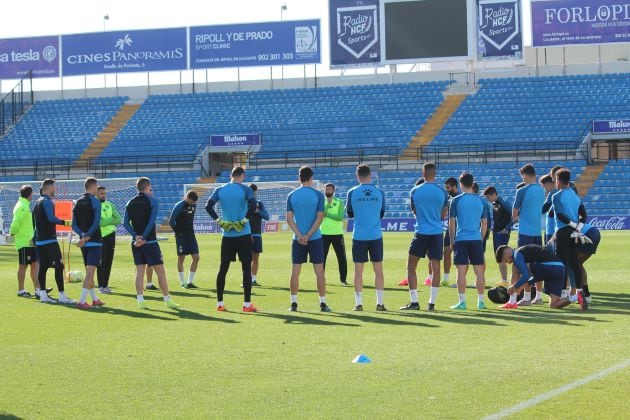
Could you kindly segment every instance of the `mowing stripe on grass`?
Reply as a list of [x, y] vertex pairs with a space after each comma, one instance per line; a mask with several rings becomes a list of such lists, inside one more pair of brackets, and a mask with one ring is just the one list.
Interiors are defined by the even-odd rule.
[[622, 370], [630, 366], [630, 359], [627, 359], [622, 362], [583, 378], [571, 383], [552, 390], [525, 401], [517, 405], [486, 417], [485, 420], [493, 420], [502, 419], [506, 417], [520, 412], [573, 389], [586, 384], [603, 378], [611, 374]]

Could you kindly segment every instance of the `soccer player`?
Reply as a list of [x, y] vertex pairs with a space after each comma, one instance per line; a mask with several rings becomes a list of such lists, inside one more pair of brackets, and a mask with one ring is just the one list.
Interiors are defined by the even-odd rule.
[[586, 220], [587, 215], [580, 198], [570, 187], [570, 180], [571, 174], [569, 170], [565, 169], [560, 169], [556, 174], [556, 187], [558, 190], [552, 197], [552, 204], [554, 213], [556, 228], [556, 255], [564, 262], [571, 284], [571, 288], [576, 290], [575, 297], [583, 310], [588, 309], [588, 303], [585, 299], [583, 288], [582, 271], [578, 263], [577, 246], [576, 241], [581, 233], [581, 229], [582, 225], [579, 220]]
[[[512, 218], [514, 223], [518, 223], [518, 247], [530, 244], [542, 245], [542, 239], [541, 234], [542, 230], [541, 219], [542, 210], [545, 199], [545, 191], [538, 183], [534, 166], [529, 163], [521, 167], [519, 171], [525, 186], [517, 190], [512, 212]], [[542, 304], [542, 282], [537, 285], [535, 300], [532, 301], [531, 294], [531, 289], [529, 285], [525, 285], [525, 289], [523, 297], [518, 303], [519, 306], [527, 306], [533, 304]], [[511, 278], [515, 279], [514, 272]]]
[[582, 272], [583, 288], [586, 301], [590, 306], [591, 300], [591, 295], [588, 287], [587, 274], [583, 264], [593, 255], [596, 253], [601, 237], [599, 230], [595, 227], [587, 223], [585, 223], [581, 228], [582, 233], [591, 240], [591, 244], [587, 242], [578, 244], [578, 264]]
[[112, 292], [109, 286], [109, 281], [115, 252], [116, 236], [116, 228], [122, 221], [122, 217], [113, 204], [106, 199], [106, 187], [102, 186], [98, 186], [96, 195], [101, 203], [101, 218], [100, 231], [102, 238], [102, 255], [101, 264], [97, 269], [97, 276], [99, 289], [99, 293], [104, 294], [111, 294]]
[[136, 276], [135, 283], [137, 295], [138, 309], [148, 309], [143, 294], [144, 275], [147, 266], [151, 266], [156, 274], [166, 307], [174, 310], [181, 306], [174, 302], [169, 293], [168, 284], [164, 267], [162, 254], [157, 240], [155, 223], [158, 209], [158, 201], [154, 198], [150, 179], [145, 177], [139, 177], [136, 182], [138, 194], [127, 203], [124, 216], [124, 226], [133, 239], [131, 247], [136, 269]]
[[[489, 186], [484, 190], [483, 194], [492, 205], [493, 217], [492, 234], [493, 232], [493, 249], [495, 253], [499, 246], [509, 244], [511, 225], [511, 212], [512, 206], [501, 197], [494, 186]], [[499, 261], [499, 267], [501, 279], [498, 286], [506, 287], [510, 284], [507, 279], [507, 264]]]
[[531, 244], [520, 247], [515, 250], [505, 245], [500, 246], [495, 253], [496, 262], [514, 263], [514, 272], [520, 276], [519, 281], [507, 288], [511, 299], [506, 303], [500, 307], [504, 309], [516, 309], [518, 306], [516, 300], [519, 289], [527, 282], [531, 284], [537, 281], [544, 281], [544, 292], [550, 296], [549, 307], [555, 309], [560, 309], [570, 304], [569, 299], [561, 297], [565, 279], [565, 268], [560, 259], [556, 257], [552, 251], [537, 244]]
[[[450, 271], [452, 263], [452, 254], [451, 239], [448, 230], [449, 217], [447, 219], [446, 227], [448, 232], [444, 235], [443, 260], [444, 275], [441, 284], [445, 286], [449, 286]], [[449, 207], [450, 209], [450, 204], [454, 197], [459, 195], [457, 178], [449, 177], [445, 182], [445, 189], [449, 196]], [[455, 284], [451, 287], [456, 288], [458, 284]]]
[[466, 275], [469, 265], [473, 265], [478, 295], [477, 309], [486, 309], [484, 298], [485, 281], [484, 274], [485, 263], [484, 259], [482, 239], [485, 235], [487, 230], [487, 207], [481, 197], [471, 192], [474, 180], [472, 174], [465, 173], [459, 176], [462, 193], [451, 200], [449, 214], [449, 233], [451, 237], [451, 247], [454, 252], [454, 263], [457, 269], [457, 284], [459, 296], [459, 302], [451, 307], [451, 309], [463, 310], [467, 309], [465, 293], [466, 285]]
[[324, 257], [323, 242], [319, 228], [324, 217], [324, 204], [325, 198], [323, 194], [312, 187], [313, 179], [313, 171], [309, 166], [304, 166], [299, 169], [299, 178], [301, 187], [291, 192], [287, 199], [287, 222], [294, 234], [292, 244], [292, 268], [290, 282], [290, 298], [291, 302], [290, 311], [294, 312], [298, 309], [297, 296], [299, 285], [299, 278], [302, 264], [307, 263], [307, 256], [310, 258], [316, 277], [321, 312], [332, 312], [326, 301], [325, 276], [323, 266]]
[[[205, 205], [206, 210], [222, 229], [223, 233], [221, 244], [221, 261], [216, 280], [217, 296], [217, 311], [226, 311], [223, 299], [226, 277], [231, 261], [235, 261], [236, 255], [238, 255], [242, 269], [242, 282], [244, 294], [243, 312], [257, 312], [258, 310], [251, 302], [252, 277], [251, 273], [252, 259], [252, 235], [249, 221], [256, 207], [256, 203], [252, 189], [243, 184], [245, 177], [245, 171], [241, 166], [237, 166], [232, 169], [230, 182], [216, 189]], [[217, 214], [214, 207], [217, 203], [221, 203], [222, 217]]]
[[415, 231], [409, 250], [407, 264], [407, 278], [409, 282], [410, 303], [400, 308], [403, 310], [419, 310], [417, 287], [417, 266], [420, 258], [428, 257], [432, 275], [430, 296], [427, 309], [430, 311], [434, 310], [440, 284], [440, 261], [443, 255], [443, 219], [448, 213], [448, 193], [435, 183], [436, 167], [434, 163], [425, 163], [422, 170], [424, 181], [412, 189], [410, 193], [411, 209], [416, 218]]
[[545, 201], [543, 205], [542, 211], [545, 216], [545, 243], [549, 243], [552, 237], [555, 232], [555, 226], [554, 215], [553, 210], [551, 204], [551, 199], [553, 195], [556, 191], [555, 187], [555, 183], [552, 178], [550, 174], [545, 174], [539, 178], [539, 182], [545, 191]]
[[375, 284], [377, 300], [376, 311], [386, 311], [384, 304], [383, 245], [381, 222], [385, 212], [385, 196], [382, 190], [373, 185], [369, 165], [361, 164], [356, 167], [356, 177], [360, 184], [347, 191], [346, 208], [349, 217], [354, 218], [352, 252], [354, 265], [355, 311], [363, 311], [362, 298], [364, 264], [371, 260], [375, 277]]
[[[102, 241], [100, 229], [101, 209], [101, 203], [95, 196], [97, 189], [97, 180], [92, 177], [88, 177], [84, 182], [85, 192], [84, 196], [77, 200], [73, 209], [73, 216], [72, 225], [73, 231], [79, 235], [79, 240], [78, 245], [81, 250], [84, 264], [86, 271], [79, 303], [78, 304], [78, 309], [89, 309], [94, 306], [102, 306], [105, 304], [97, 297], [94, 285], [94, 277], [97, 267], [101, 265], [102, 249]], [[88, 292], [92, 299], [92, 306], [86, 302]]]
[[340, 280], [342, 284], [347, 285], [347, 260], [346, 256], [343, 230], [344, 206], [341, 200], [334, 196], [336, 188], [332, 182], [325, 185], [325, 193], [326, 199], [324, 209], [324, 217], [320, 229], [321, 229], [324, 248], [324, 269], [325, 271], [327, 257], [331, 243], [335, 252], [337, 258]]
[[54, 179], [48, 178], [42, 182], [40, 193], [41, 197], [37, 201], [33, 210], [33, 214], [35, 225], [35, 240], [36, 250], [39, 260], [38, 280], [41, 288], [40, 295], [40, 303], [55, 303], [58, 301], [48, 296], [46, 286], [46, 276], [48, 268], [54, 268], [55, 274], [55, 279], [59, 293], [58, 303], [71, 304], [77, 303], [65, 294], [63, 274], [64, 267], [63, 260], [56, 233], [56, 225], [60, 225], [71, 226], [72, 220], [62, 220], [56, 217], [54, 213], [54, 204], [52, 200], [56, 192], [56, 188]]
[[269, 215], [261, 201], [257, 199], [257, 185], [251, 182], [249, 186], [252, 190], [256, 199], [256, 206], [251, 218], [250, 222], [252, 233], [252, 286], [260, 286], [257, 280], [257, 275], [259, 267], [259, 263], [260, 255], [263, 251], [262, 228], [262, 220], [269, 220]]
[[[183, 288], [194, 289], [199, 288], [194, 284], [194, 280], [198, 265], [199, 259], [199, 249], [194, 230], [194, 218], [196, 210], [196, 204], [198, 200], [198, 196], [196, 192], [191, 190], [187, 192], [183, 200], [179, 201], [172, 210], [169, 221], [169, 225], [173, 230], [175, 235], [177, 255], [178, 255], [177, 268], [180, 283]], [[192, 260], [190, 265], [188, 278], [186, 283], [184, 273], [184, 262], [186, 255], [190, 255]]]
[[9, 234], [14, 237], [14, 245], [18, 253], [18, 270], [17, 274], [18, 282], [18, 288], [17, 297], [31, 298], [31, 294], [25, 289], [25, 279], [27, 267], [30, 265], [30, 275], [35, 291], [35, 295], [39, 300], [40, 292], [40, 285], [37, 278], [38, 268], [38, 257], [32, 242], [34, 233], [33, 220], [33, 216], [30, 210], [30, 204], [32, 200], [32, 187], [29, 185], [23, 185], [20, 189], [20, 197], [13, 210], [13, 218], [9, 230]]

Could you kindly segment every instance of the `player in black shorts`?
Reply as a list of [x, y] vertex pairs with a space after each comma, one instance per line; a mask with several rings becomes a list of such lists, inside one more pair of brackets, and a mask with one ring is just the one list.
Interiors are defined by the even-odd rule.
[[55, 303], [58, 301], [47, 296], [46, 283], [46, 276], [48, 268], [54, 268], [55, 274], [55, 279], [59, 292], [59, 303], [72, 304], [77, 302], [68, 297], [65, 293], [63, 274], [64, 268], [63, 260], [56, 233], [56, 226], [59, 225], [71, 226], [71, 220], [61, 220], [55, 216], [53, 199], [56, 192], [55, 182], [53, 179], [48, 178], [43, 181], [40, 192], [41, 196], [37, 201], [33, 210], [33, 214], [35, 225], [35, 242], [37, 254], [40, 262], [38, 277], [41, 289], [40, 296], [40, 302], [45, 303]]
[[[188, 191], [185, 197], [174, 206], [170, 216], [169, 223], [175, 234], [176, 246], [178, 258], [177, 267], [178, 274], [181, 286], [185, 288], [194, 289], [198, 288], [194, 283], [194, 278], [197, 270], [199, 259], [199, 249], [194, 230], [194, 218], [196, 210], [196, 204], [198, 200], [198, 194], [194, 191]], [[191, 255], [191, 262], [187, 283], [184, 274], [184, 262], [186, 255]]]
[[[95, 196], [97, 189], [97, 179], [90, 177], [85, 180], [85, 192], [84, 196], [77, 200], [73, 209], [73, 221], [72, 225], [74, 232], [78, 234], [80, 239], [77, 245], [80, 247], [86, 271], [82, 291], [78, 305], [78, 309], [89, 309], [92, 307], [105, 305], [97, 296], [94, 284], [94, 278], [96, 270], [101, 265], [102, 253], [102, 239], [100, 230], [101, 210], [101, 203]], [[88, 293], [92, 296], [92, 305], [88, 304], [86, 301]]]
[[260, 255], [263, 251], [262, 226], [262, 220], [269, 220], [269, 215], [261, 201], [256, 198], [257, 187], [255, 183], [250, 183], [249, 186], [252, 190], [256, 199], [256, 207], [250, 220], [252, 235], [252, 286], [261, 286], [257, 281], [257, 275], [259, 267], [259, 261]]
[[169, 293], [168, 284], [164, 267], [162, 254], [157, 240], [155, 222], [157, 215], [158, 203], [153, 194], [150, 179], [145, 177], [140, 177], [136, 182], [138, 194], [127, 203], [124, 218], [124, 225], [132, 238], [132, 253], [136, 267], [136, 277], [135, 282], [139, 309], [147, 309], [143, 294], [144, 278], [145, 271], [147, 266], [152, 266], [158, 278], [158, 282], [167, 308], [176, 309], [180, 306], [173, 301]]

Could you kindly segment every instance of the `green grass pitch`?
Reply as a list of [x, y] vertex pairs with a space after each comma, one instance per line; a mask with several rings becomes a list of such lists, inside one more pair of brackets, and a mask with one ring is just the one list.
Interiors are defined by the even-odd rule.
[[[137, 311], [133, 283], [134, 269], [128, 242], [119, 241], [111, 283], [116, 295], [103, 297], [108, 306], [90, 312], [17, 298], [15, 276], [17, 253], [11, 246], [0, 246], [0, 417], [37, 418], [369, 418], [482, 418], [630, 359], [630, 285], [627, 279], [629, 233], [605, 231], [598, 253], [587, 265], [594, 302], [586, 313], [576, 305], [559, 311], [539, 307], [503, 312], [490, 303], [488, 311], [453, 312], [447, 308], [457, 300], [455, 289], [441, 288], [435, 313], [425, 312], [429, 289], [420, 285], [421, 312], [403, 313], [396, 308], [408, 302], [408, 292], [396, 285], [404, 275], [410, 234], [390, 233], [385, 234], [386, 313], [376, 313], [373, 286], [364, 290], [365, 313], [353, 313], [354, 289], [339, 284], [334, 253], [328, 267], [328, 301], [334, 313], [320, 314], [311, 266], [304, 266], [299, 297], [301, 313], [289, 314], [290, 237], [287, 233], [266, 234], [258, 279], [264, 287], [254, 289], [253, 302], [263, 310], [260, 314], [243, 314], [238, 265], [233, 267], [227, 278], [226, 304], [230, 312], [216, 313], [214, 286], [219, 257], [219, 236], [199, 235], [202, 257], [196, 283], [202, 288], [194, 292], [179, 288], [176, 274], [174, 240], [161, 242], [174, 298], [183, 308], [179, 311], [166, 310], [157, 293], [146, 293], [150, 311]], [[627, 418], [630, 369], [626, 368], [515, 414], [512, 418]], [[496, 283], [499, 269], [490, 257], [486, 276], [490, 284]], [[372, 358], [371, 364], [355, 365], [350, 362], [360, 352]], [[79, 298], [80, 283], [66, 286], [70, 298]], [[73, 248], [72, 269], [80, 267], [79, 251]], [[366, 285], [373, 285], [372, 269], [366, 268]], [[419, 277], [424, 278], [427, 265], [421, 261]], [[468, 301], [475, 303], [475, 291], [468, 289]], [[55, 284], [49, 272], [49, 284]]]

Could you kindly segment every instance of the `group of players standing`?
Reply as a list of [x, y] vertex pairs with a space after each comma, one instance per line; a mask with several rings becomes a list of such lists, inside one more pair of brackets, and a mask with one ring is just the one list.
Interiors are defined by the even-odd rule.
[[[535, 282], [544, 282], [544, 291], [550, 295], [550, 307], [560, 308], [575, 300], [586, 310], [589, 296], [583, 262], [596, 251], [599, 240], [597, 229], [584, 223], [587, 214], [570, 182], [570, 171], [557, 167], [537, 182], [534, 166], [528, 164], [519, 169], [525, 183], [518, 188], [513, 209], [500, 197], [494, 187], [486, 188], [481, 198], [472, 174], [464, 173], [459, 178], [460, 194], [455, 178], [448, 178], [444, 189], [435, 182], [436, 166], [425, 162], [422, 178], [410, 192], [411, 209], [416, 218], [415, 233], [409, 249], [406, 284], [409, 288], [410, 302], [400, 310], [419, 310], [416, 267], [421, 258], [428, 257], [430, 274], [425, 282], [431, 289], [427, 310], [434, 310], [440, 285], [447, 285], [451, 251], [457, 271], [458, 302], [451, 309], [466, 310], [466, 274], [471, 264], [475, 275], [479, 309], [485, 309], [485, 243], [492, 229], [496, 259], [500, 266], [503, 287], [508, 285], [506, 264], [514, 262], [509, 301], [501, 307], [509, 309], [543, 302], [539, 283], [533, 301], [528, 287]], [[31, 216], [32, 187], [23, 185], [10, 230], [19, 253], [18, 296], [31, 297], [24, 287], [25, 272], [29, 264], [37, 298], [44, 303], [75, 303], [82, 309], [105, 305], [97, 296], [94, 280], [97, 273], [100, 294], [112, 293], [108, 285], [115, 245], [115, 228], [122, 220], [112, 203], [106, 200], [106, 191], [93, 177], [85, 180], [85, 194], [74, 204], [72, 220], [61, 220], [54, 215], [55, 181], [45, 179]], [[300, 187], [287, 196], [287, 223], [293, 232], [289, 311], [297, 311], [300, 267], [309, 260], [314, 266], [321, 312], [331, 312], [326, 300], [325, 260], [331, 243], [337, 255], [341, 282], [346, 284], [347, 267], [342, 224], [345, 214], [354, 221], [352, 238], [352, 257], [354, 264], [355, 311], [363, 311], [362, 293], [364, 264], [371, 260], [374, 269], [377, 311], [384, 311], [383, 239], [381, 221], [385, 213], [385, 193], [373, 184], [370, 167], [360, 164], [355, 171], [358, 184], [347, 192], [346, 207], [334, 195], [334, 184], [326, 184], [326, 195], [313, 188], [313, 170], [307, 166], [299, 168]], [[240, 260], [244, 295], [243, 312], [258, 312], [251, 300], [251, 290], [256, 281], [259, 257], [262, 252], [261, 224], [270, 218], [262, 203], [255, 198], [256, 184], [244, 185], [245, 169], [236, 166], [231, 173], [231, 181], [214, 190], [204, 208], [222, 229], [220, 266], [216, 277], [217, 311], [227, 311], [223, 299], [226, 277], [231, 261]], [[155, 225], [158, 207], [149, 178], [141, 177], [136, 182], [138, 194], [126, 204], [123, 223], [132, 238], [132, 253], [136, 267], [137, 306], [144, 310], [144, 276], [149, 266], [156, 274], [166, 307], [173, 309], [179, 308], [170, 295]], [[193, 224], [198, 196], [195, 191], [188, 191], [172, 210], [169, 223], [175, 234], [180, 284], [186, 288], [196, 288], [194, 280], [199, 260], [199, 251]], [[63, 261], [56, 234], [56, 225], [70, 226], [77, 235], [86, 271], [79, 303], [71, 299], [64, 292]], [[60, 299], [52, 299], [46, 286], [46, 272], [53, 267]], [[507, 247], [511, 226], [518, 221], [518, 249]], [[546, 212], [547, 247], [543, 249], [541, 217]], [[186, 281], [183, 265], [186, 255], [191, 255], [192, 262]], [[565, 266], [572, 292], [565, 294]], [[440, 260], [445, 259], [445, 279], [441, 281]], [[522, 299], [516, 302], [517, 290], [524, 286], [526, 290]], [[448, 216], [448, 232], [443, 236], [443, 219]], [[221, 216], [214, 209], [220, 202]], [[89, 294], [93, 305], [86, 302]]]

